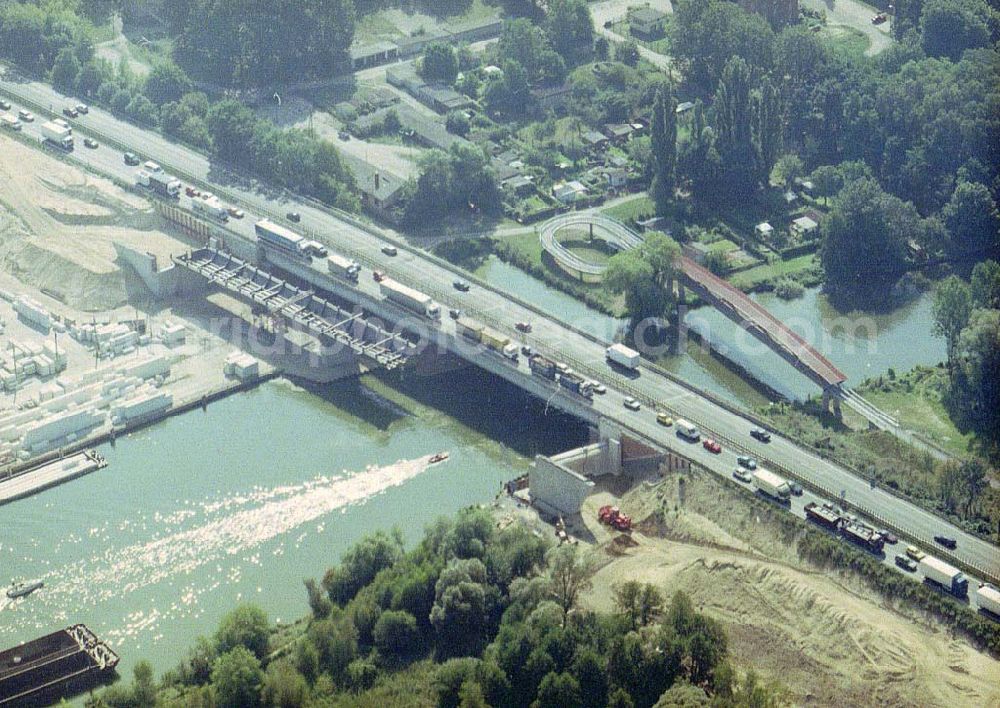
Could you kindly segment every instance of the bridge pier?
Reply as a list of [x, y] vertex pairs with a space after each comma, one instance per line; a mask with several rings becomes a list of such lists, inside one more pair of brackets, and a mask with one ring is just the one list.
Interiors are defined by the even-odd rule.
[[824, 411], [833, 413], [835, 417], [839, 419], [842, 417], [841, 400], [835, 389], [831, 388], [824, 388], [822, 395], [822, 406]]

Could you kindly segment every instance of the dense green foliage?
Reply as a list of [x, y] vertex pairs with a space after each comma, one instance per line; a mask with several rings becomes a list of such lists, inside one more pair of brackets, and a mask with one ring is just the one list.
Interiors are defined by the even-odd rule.
[[421, 173], [416, 182], [408, 185], [408, 192], [404, 198], [406, 206], [404, 221], [411, 226], [425, 225], [450, 213], [469, 210], [491, 214], [499, 213], [501, 205], [501, 193], [494, 174], [482, 150], [472, 144], [454, 144], [449, 152], [433, 150], [421, 158]]
[[680, 254], [680, 248], [671, 238], [660, 232], [650, 232], [638, 248], [616, 254], [609, 261], [604, 276], [605, 285], [612, 291], [624, 293], [626, 308], [633, 322], [638, 323], [647, 318], [662, 318], [673, 298], [671, 290], [667, 287], [675, 275], [675, 263]]

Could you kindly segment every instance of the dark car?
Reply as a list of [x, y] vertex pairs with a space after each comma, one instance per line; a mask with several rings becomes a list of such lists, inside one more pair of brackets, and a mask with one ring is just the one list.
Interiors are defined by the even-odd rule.
[[957, 546], [957, 541], [953, 538], [947, 536], [941, 535], [937, 535], [933, 538], [937, 543], [947, 548], [951, 549], [955, 549]]
[[752, 470], [756, 469], [757, 465], [756, 459], [750, 456], [743, 455], [737, 456], [737, 464], [747, 469]]
[[98, 142], [92, 138], [88, 137], [83, 140], [84, 146], [90, 149], [97, 149], [99, 146]]
[[797, 496], [802, 496], [804, 492], [802, 486], [798, 483], [793, 481], [789, 483], [789, 488], [792, 495]]
[[10, 110], [12, 105], [8, 102], [4, 100], [0, 99], [0, 110]]
[[898, 537], [894, 534], [889, 531], [884, 529], [880, 529], [877, 533], [882, 537], [884, 542], [891, 545], [898, 543]]
[[449, 310], [449, 315], [452, 319], [456, 320], [460, 318], [462, 313], [460, 309], [453, 308]]
[[292, 222], [297, 223], [301, 221], [301, 215], [297, 212], [293, 212], [286, 213], [286, 218]]
[[135, 166], [139, 165], [141, 161], [139, 157], [135, 154], [131, 152], [127, 152], [123, 154], [124, 164], [131, 166]]
[[75, 108], [71, 107], [65, 107], [62, 112], [66, 117], [71, 118], [78, 118], [79, 112]]
[[916, 561], [904, 554], [897, 554], [894, 559], [896, 566], [908, 572], [915, 572], [918, 566]]
[[532, 348], [526, 344], [521, 347], [521, 352], [524, 356], [528, 357], [532, 356], [533, 352]]
[[758, 428], [753, 428], [750, 433], [751, 437], [761, 442], [767, 443], [771, 441], [771, 437], [770, 433], [765, 430]]
[[459, 279], [453, 282], [453, 287], [457, 290], [464, 292], [468, 292], [470, 290], [470, 286], [468, 282]]

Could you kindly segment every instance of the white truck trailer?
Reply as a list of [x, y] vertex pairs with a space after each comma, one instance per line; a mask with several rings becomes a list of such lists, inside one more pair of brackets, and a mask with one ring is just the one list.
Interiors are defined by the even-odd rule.
[[74, 144], [74, 140], [72, 134], [72, 128], [54, 121], [49, 121], [41, 125], [40, 129], [43, 142], [46, 142], [67, 151], [73, 150]]
[[964, 574], [949, 564], [937, 558], [930, 556], [925, 556], [919, 563], [919, 569], [925, 581], [939, 586], [957, 597], [965, 597], [968, 592], [968, 580]]
[[440, 318], [440, 307], [430, 296], [388, 278], [384, 278], [380, 283], [380, 291], [383, 297], [394, 303], [431, 319], [436, 320]]
[[633, 371], [638, 368], [640, 361], [640, 354], [620, 343], [616, 343], [606, 348], [606, 358], [613, 363]]
[[228, 221], [229, 217], [228, 209], [221, 203], [217, 197], [211, 195], [207, 196], [193, 196], [191, 201], [193, 210], [199, 213], [207, 215], [221, 221]]
[[786, 480], [778, 475], [766, 469], [758, 468], [751, 474], [751, 479], [754, 489], [778, 501], [783, 502], [789, 501], [791, 492], [790, 486]]
[[356, 261], [334, 253], [327, 256], [327, 262], [328, 272], [336, 277], [357, 283], [359, 279], [359, 275], [361, 267]]
[[141, 186], [148, 188], [152, 191], [162, 196], [170, 198], [178, 198], [181, 190], [181, 182], [175, 178], [161, 171], [157, 172], [150, 172], [143, 170], [138, 172], [137, 183]]
[[975, 594], [976, 603], [979, 609], [990, 613], [1000, 618], [1000, 589], [993, 585], [989, 584], [980, 585]]

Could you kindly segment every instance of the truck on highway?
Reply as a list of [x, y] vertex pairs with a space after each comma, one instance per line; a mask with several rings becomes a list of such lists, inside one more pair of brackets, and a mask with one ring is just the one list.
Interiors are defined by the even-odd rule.
[[606, 348], [606, 357], [609, 361], [622, 367], [633, 371], [637, 370], [640, 362], [640, 354], [620, 343], [616, 343]]
[[820, 505], [815, 502], [810, 502], [803, 508], [808, 519], [825, 528], [835, 531], [839, 530], [843, 519], [841, 515], [831, 507], [827, 505]]
[[882, 552], [884, 547], [884, 537], [876, 530], [858, 521], [848, 521], [841, 526], [840, 531], [841, 535], [846, 539], [865, 549], [877, 554]]
[[456, 332], [461, 336], [469, 340], [477, 343], [481, 342], [484, 325], [474, 319], [460, 316], [456, 321]]
[[700, 438], [700, 432], [696, 426], [684, 419], [676, 419], [675, 424], [676, 434], [680, 437], [690, 442], [698, 442]]
[[180, 181], [161, 171], [157, 172], [149, 172], [145, 170], [141, 170], [138, 174], [137, 183], [141, 186], [145, 187], [162, 196], [169, 198], [179, 198], [181, 187]]
[[22, 128], [22, 124], [16, 116], [7, 114], [0, 115], [0, 124], [2, 124], [4, 128], [16, 131], [20, 131]]
[[925, 582], [939, 586], [956, 597], [963, 598], [967, 596], [968, 590], [968, 580], [962, 572], [942, 560], [928, 555], [921, 559], [918, 567], [924, 578]]
[[590, 400], [593, 396], [593, 389], [591, 383], [574, 373], [566, 373], [559, 376], [558, 382], [561, 387]]
[[67, 151], [73, 150], [74, 144], [74, 140], [72, 134], [72, 129], [66, 125], [57, 123], [52, 120], [41, 125], [40, 129], [43, 142], [48, 143]]
[[311, 257], [306, 248], [306, 240], [300, 235], [267, 219], [263, 219], [255, 223], [255, 232], [258, 238], [258, 243], [267, 248], [273, 249], [296, 258], [311, 262]]
[[195, 212], [209, 216], [221, 221], [228, 221], [229, 217], [228, 209], [221, 203], [217, 197], [210, 195], [200, 195], [191, 198], [192, 208]]
[[530, 357], [529, 362], [529, 367], [533, 375], [539, 376], [551, 380], [555, 380], [557, 371], [556, 362], [537, 354]]
[[388, 278], [384, 278], [379, 284], [381, 295], [388, 300], [396, 304], [433, 320], [440, 320], [440, 307], [430, 296]]
[[336, 277], [356, 283], [358, 283], [361, 266], [355, 261], [338, 254], [328, 254], [327, 261], [328, 272]]
[[975, 594], [976, 604], [980, 610], [990, 613], [996, 617], [1000, 617], [1000, 589], [993, 585], [989, 584], [981, 584], [977, 589]]
[[791, 493], [790, 487], [787, 480], [768, 470], [759, 467], [751, 474], [751, 481], [755, 490], [773, 499], [783, 503], [789, 502]]

